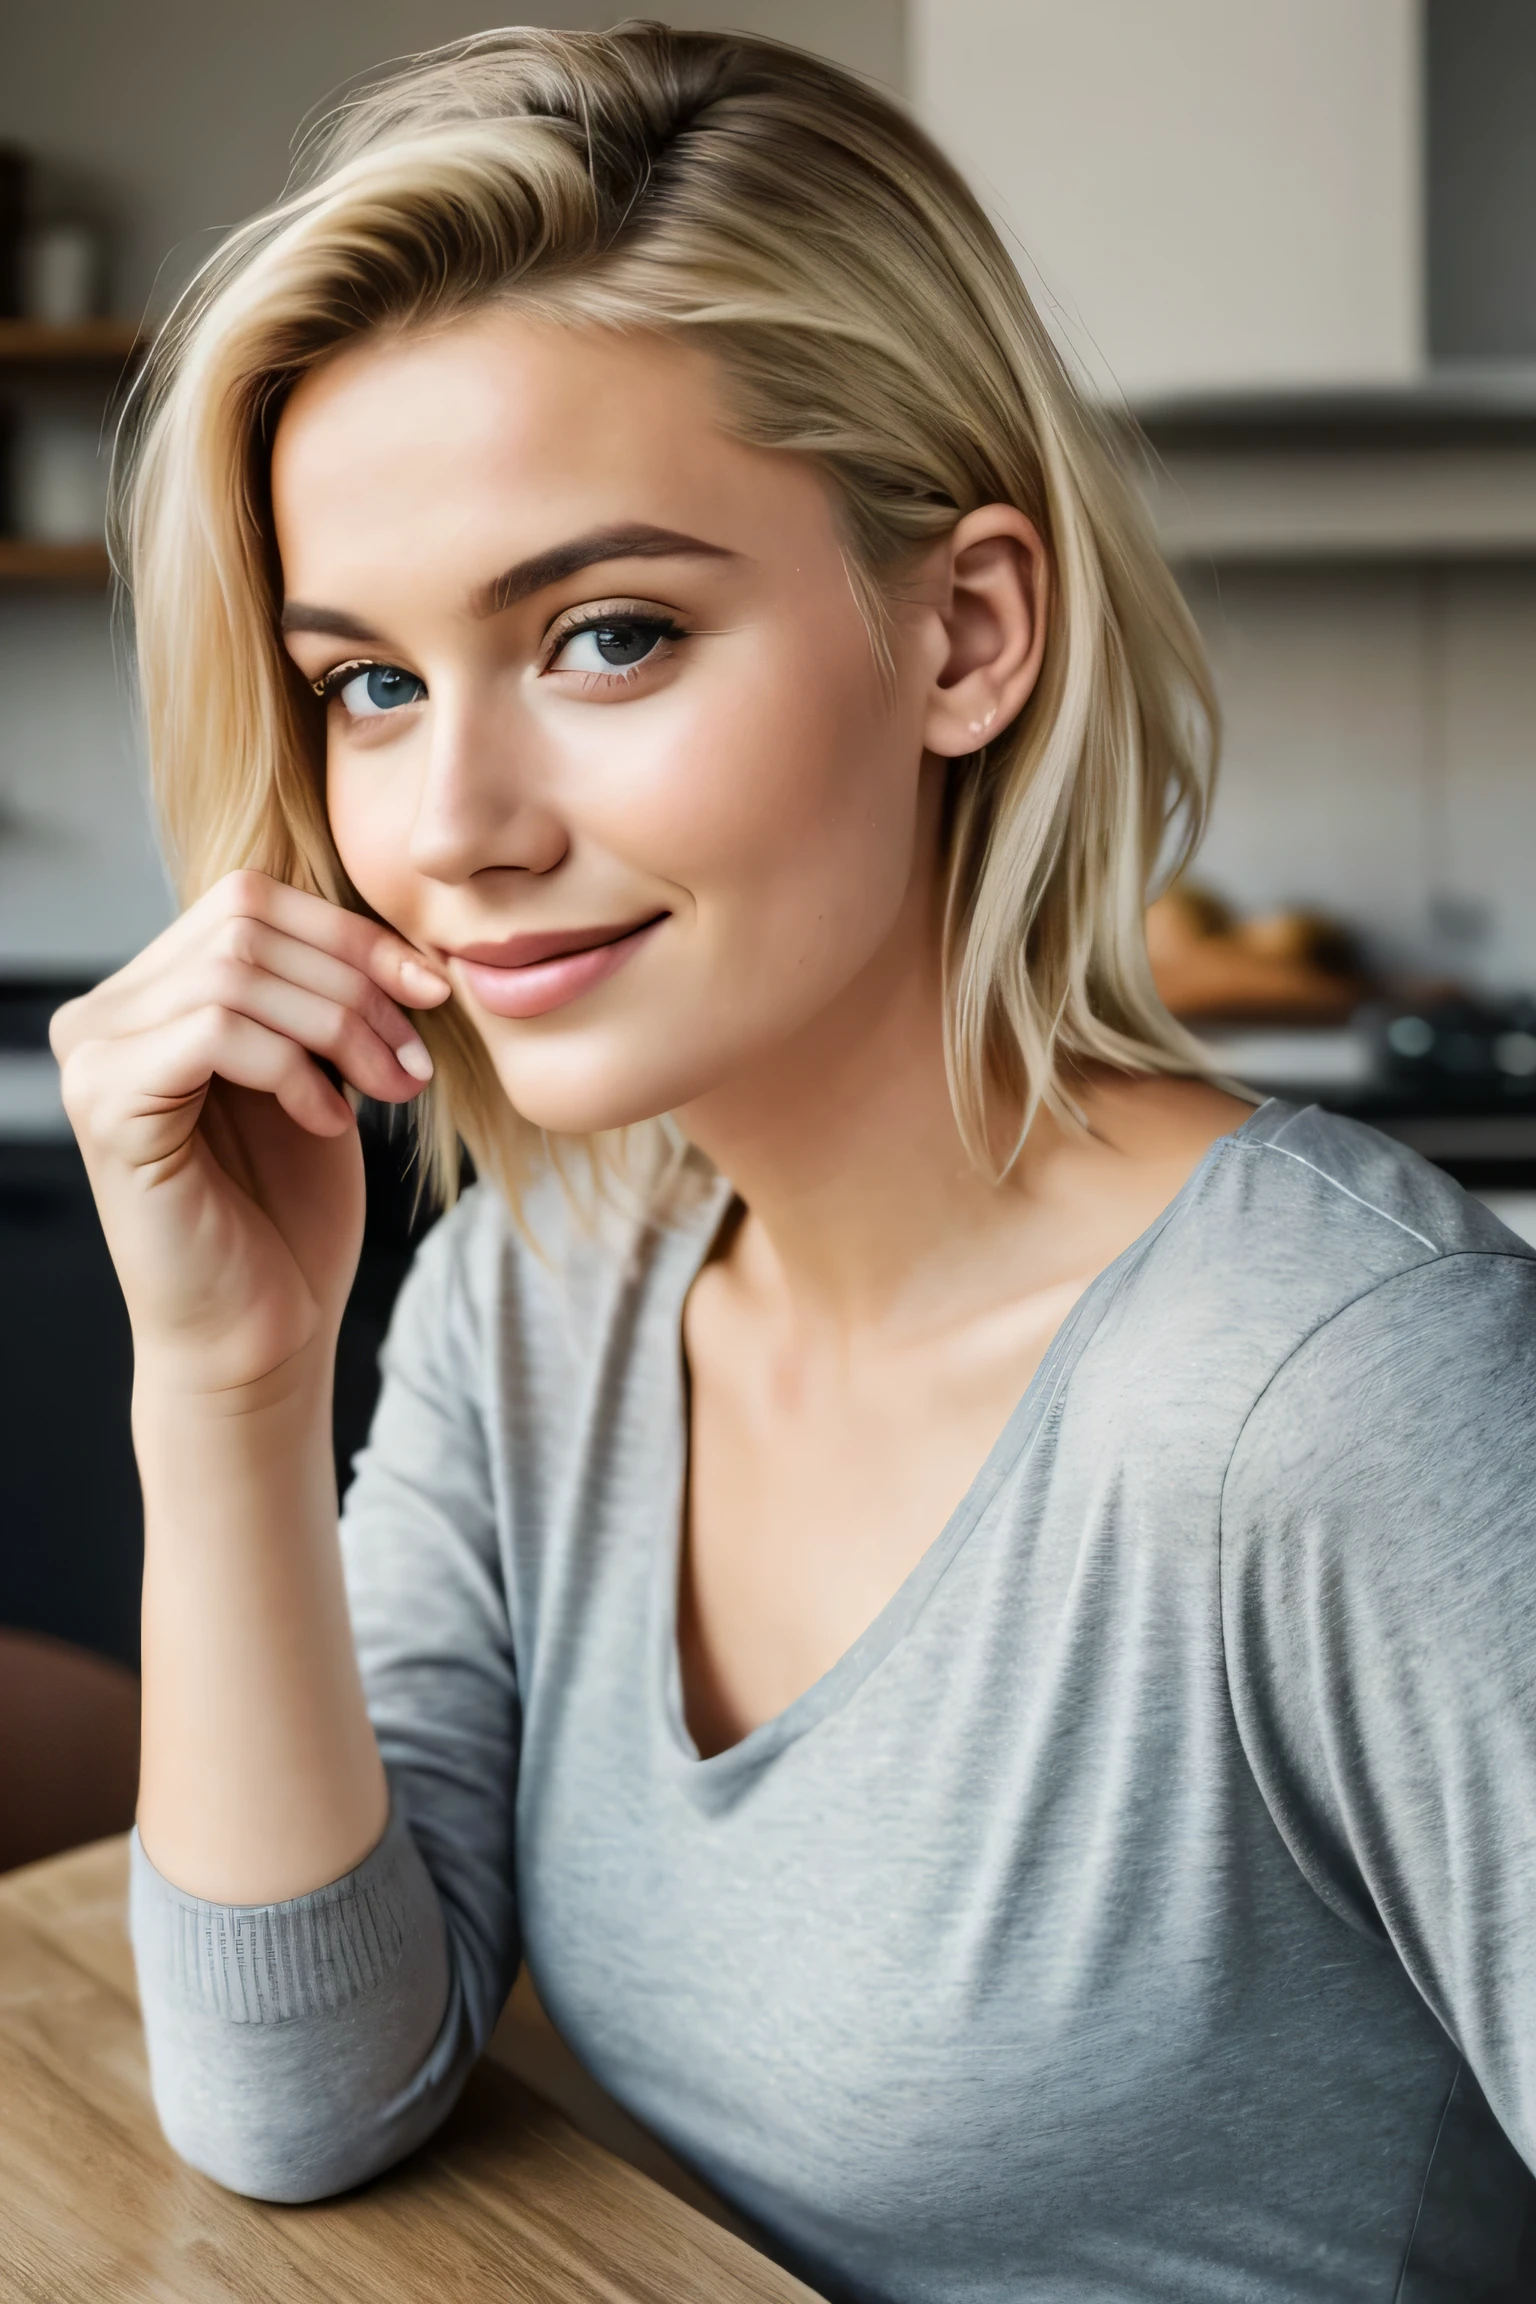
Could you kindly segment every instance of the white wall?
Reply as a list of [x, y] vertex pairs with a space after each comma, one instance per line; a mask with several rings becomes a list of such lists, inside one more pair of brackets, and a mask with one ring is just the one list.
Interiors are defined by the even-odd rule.
[[[483, 29], [489, 11], [460, 0], [116, 0], [0, 0], [0, 141], [17, 140], [40, 155], [44, 198], [86, 203], [114, 225], [113, 305], [128, 314], [163, 302], [225, 228], [281, 189], [295, 127], [349, 76], [381, 60]], [[114, 967], [167, 918], [170, 903], [151, 840], [125, 685], [114, 662], [107, 607], [101, 598], [0, 592], [0, 973]], [[726, 24], [799, 42], [899, 87], [904, 71], [902, 0], [672, 0], [663, 13], [676, 25]], [[522, 17], [574, 29], [612, 24], [641, 10], [548, 0]]]
[[[920, 115], [964, 166], [1092, 379], [1135, 402], [1186, 393], [1413, 383], [1425, 368], [1422, 119], [1418, 0], [911, 0], [910, 85]], [[1226, 712], [1226, 766], [1200, 871], [1226, 895], [1253, 909], [1296, 901], [1330, 908], [1359, 928], [1376, 960], [1495, 987], [1536, 984], [1536, 567], [1419, 564], [1230, 565], [1188, 579]]]
[[[304, 116], [357, 74], [382, 61], [472, 34], [499, 20], [494, 6], [469, 0], [86, 0], [7, 0], [0, 67], [0, 141], [15, 140], [35, 150], [76, 189], [83, 187], [117, 224], [115, 302], [126, 313], [141, 309], [168, 258], [167, 285], [184, 274], [220, 231], [272, 197], [283, 182], [290, 140]], [[899, 87], [904, 73], [904, 0], [673, 0], [653, 13], [680, 27], [727, 25], [805, 45]], [[544, 0], [513, 12], [514, 20], [567, 28], [599, 28], [654, 11], [644, 6], [584, 5], [582, 0]]]
[[1066, 336], [1100, 383], [1135, 399], [1187, 390], [1395, 382], [1417, 373], [1423, 344], [1417, 0], [911, 0], [910, 35], [912, 97], [928, 125], [964, 165], [1056, 304]]
[[1502, 990], [1536, 986], [1536, 569], [1522, 565], [1396, 565], [1348, 568], [1232, 567], [1189, 586], [1209, 646], [1225, 713], [1225, 765], [1199, 875], [1245, 908], [1262, 910], [1297, 901], [1325, 907], [1358, 927], [1374, 960]]

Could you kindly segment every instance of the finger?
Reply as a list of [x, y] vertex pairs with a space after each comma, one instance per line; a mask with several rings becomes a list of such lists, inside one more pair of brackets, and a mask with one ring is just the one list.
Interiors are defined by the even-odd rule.
[[416, 1095], [433, 1070], [431, 1057], [404, 1013], [362, 972], [245, 917], [222, 924], [215, 935], [218, 949], [191, 955], [175, 969], [129, 993], [118, 992], [109, 1017], [96, 1016], [94, 1038], [135, 1037], [212, 1005], [253, 1018], [329, 1060], [354, 1087], [383, 1101], [398, 1102]]
[[418, 1083], [431, 1077], [431, 1059], [411, 1019], [365, 970], [284, 932], [261, 923], [242, 921], [233, 926], [237, 941], [227, 948], [266, 972], [356, 1012], [370, 1029], [397, 1055]]
[[[211, 997], [290, 1029], [289, 1020], [267, 1009], [251, 1010], [248, 997], [250, 973], [267, 974], [356, 1013], [418, 1087], [432, 1075], [432, 1061], [411, 1020], [367, 974], [350, 964], [248, 916], [238, 916], [215, 925], [204, 950], [185, 959], [177, 969], [148, 984], [132, 996], [121, 996], [114, 1027], [123, 1030], [139, 1030], [201, 1006]], [[307, 1011], [289, 1010], [296, 1037], [307, 1037], [298, 1020]]]
[[[263, 874], [244, 870], [224, 877], [128, 964], [81, 999], [64, 1005], [50, 1022], [50, 1041], [61, 1062], [85, 1039], [140, 1029], [202, 1002], [201, 984], [183, 982], [186, 963], [197, 951], [213, 948], [248, 958], [252, 951], [240, 941], [242, 931], [267, 927], [296, 944], [352, 967], [405, 1006], [424, 1008], [440, 1004], [451, 993], [446, 978], [392, 930]], [[380, 1013], [368, 1019], [394, 1047], [411, 1047], [411, 1027], [391, 1028]], [[407, 1070], [416, 1065], [418, 1083], [430, 1073], [423, 1052], [408, 1059]]]
[[273, 1095], [297, 1125], [320, 1137], [336, 1137], [355, 1125], [350, 1107], [295, 1041], [245, 1016], [212, 1004], [144, 1032], [81, 1044], [65, 1066], [63, 1077], [65, 1107], [81, 1142], [113, 1151], [134, 1166], [153, 1164], [179, 1149], [196, 1125], [210, 1081], [217, 1076], [234, 1085]]
[[216, 889], [228, 914], [250, 916], [357, 967], [404, 1004], [418, 1008], [439, 1005], [452, 991], [445, 975], [393, 929], [303, 891], [255, 873], [233, 874]]
[[50, 1044], [61, 1065], [85, 1042], [145, 1029], [197, 1004], [195, 1000], [176, 1000], [173, 989], [186, 960], [225, 917], [226, 906], [220, 896], [223, 881], [188, 908], [126, 964], [79, 997], [63, 1005], [50, 1018]]
[[[432, 1062], [423, 1044], [401, 1016], [397, 1025], [398, 1049], [357, 1008], [246, 961], [220, 958], [197, 970], [213, 1003], [287, 1036], [312, 1055], [328, 1060], [352, 1088], [381, 1101], [402, 1102], [415, 1096], [432, 1073]], [[382, 1008], [390, 1005], [354, 971], [347, 972]]]

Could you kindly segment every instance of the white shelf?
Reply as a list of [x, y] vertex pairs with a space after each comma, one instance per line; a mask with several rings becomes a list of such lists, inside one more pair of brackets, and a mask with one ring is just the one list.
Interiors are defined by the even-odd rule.
[[1142, 441], [1151, 452], [1140, 471], [1163, 548], [1175, 560], [1276, 562], [1536, 558], [1536, 375], [1510, 368], [1434, 373], [1415, 385], [1377, 390], [1241, 394], [1150, 403], [1135, 412]]

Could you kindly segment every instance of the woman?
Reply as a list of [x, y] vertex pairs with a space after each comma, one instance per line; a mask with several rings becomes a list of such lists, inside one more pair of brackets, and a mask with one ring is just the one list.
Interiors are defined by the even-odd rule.
[[[552, 2017], [595, 2075], [830, 2296], [889, 2299], [1492, 2296], [1513, 2283], [1536, 2143], [1536, 1766], [1529, 1550], [1531, 1259], [1453, 1185], [1366, 1130], [1223, 1093], [1151, 990], [1141, 909], [1175, 819], [1197, 830], [1207, 781], [1208, 689], [1191, 625], [992, 231], [927, 142], [869, 89], [787, 49], [643, 26], [603, 37], [506, 32], [408, 68], [350, 104], [286, 204], [237, 235], [161, 348], [126, 514], [150, 745], [188, 910], [145, 954], [57, 1020], [66, 1094], [132, 1314], [146, 1528], [144, 1765], [133, 1918], [158, 2103], [176, 2146], [236, 2188], [302, 2201], [384, 2168], [441, 2120], [525, 1956]], [[397, 1310], [379, 1413], [337, 1536], [328, 1379], [362, 1221], [358, 1135], [334, 1079], [417, 1117], [439, 1187], [467, 1142], [483, 1180], [432, 1233]]]

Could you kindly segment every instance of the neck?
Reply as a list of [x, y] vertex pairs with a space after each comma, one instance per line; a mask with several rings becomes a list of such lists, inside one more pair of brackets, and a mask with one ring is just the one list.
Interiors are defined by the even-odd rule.
[[941, 950], [935, 891], [918, 888], [891, 939], [839, 1001], [799, 1035], [677, 1114], [688, 1136], [732, 1182], [747, 1208], [755, 1267], [808, 1319], [844, 1326], [917, 1322], [952, 1309], [972, 1265], [983, 1288], [989, 1246], [1019, 1186], [996, 1187], [972, 1168], [956, 1127], [944, 1064]]

